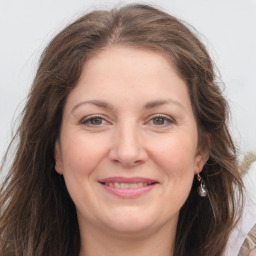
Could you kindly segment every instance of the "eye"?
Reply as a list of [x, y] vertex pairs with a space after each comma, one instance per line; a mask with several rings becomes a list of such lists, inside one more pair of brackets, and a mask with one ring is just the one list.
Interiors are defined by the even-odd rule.
[[166, 122], [166, 118], [160, 117], [156, 117], [152, 119], [154, 125], [164, 125]]
[[158, 114], [160, 115], [154, 116], [149, 120], [149, 124], [156, 126], [162, 127], [166, 127], [171, 125], [175, 122], [174, 121], [171, 117], [164, 115]]
[[109, 124], [102, 116], [98, 115], [94, 116], [88, 116], [84, 118], [80, 121], [81, 124], [89, 127], [101, 126]]

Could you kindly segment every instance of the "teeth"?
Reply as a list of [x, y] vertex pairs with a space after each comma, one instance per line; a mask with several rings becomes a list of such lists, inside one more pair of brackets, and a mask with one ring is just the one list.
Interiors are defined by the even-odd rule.
[[120, 183], [114, 183], [114, 185], [113, 183], [114, 187], [116, 187], [120, 188], [121, 187]]
[[144, 187], [149, 185], [151, 184], [139, 182], [140, 183], [120, 183], [114, 182], [116, 183], [105, 183], [106, 186], [120, 188], [126, 189], [127, 188], [135, 188]]
[[120, 186], [122, 188], [129, 188], [129, 184], [125, 183], [121, 183]]
[[138, 185], [135, 183], [129, 185], [131, 189], [132, 188], [138, 188]]

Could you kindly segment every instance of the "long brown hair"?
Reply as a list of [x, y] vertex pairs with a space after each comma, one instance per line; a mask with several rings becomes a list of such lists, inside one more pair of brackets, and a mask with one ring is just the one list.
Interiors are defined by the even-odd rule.
[[14, 159], [8, 174], [1, 188], [0, 195], [1, 210], [0, 215], [0, 255], [5, 256], [15, 255], [38, 256], [47, 255], [51, 256], [78, 255], [80, 248], [80, 236], [75, 207], [67, 192], [63, 178], [54, 169], [55, 164], [53, 153], [55, 142], [59, 135], [63, 108], [65, 101], [71, 90], [75, 87], [80, 75], [83, 64], [92, 56], [109, 45], [120, 44], [128, 46], [147, 48], [162, 54], [171, 61], [176, 68], [178, 74], [186, 81], [198, 126], [199, 136], [199, 146], [209, 154], [209, 159], [203, 169], [202, 174], [209, 191], [208, 197], [202, 198], [196, 193], [197, 181], [195, 180], [190, 194], [180, 213], [175, 242], [175, 255], [205, 256], [222, 255], [224, 251], [228, 237], [235, 223], [235, 209], [237, 203], [234, 192], [234, 184], [238, 192], [242, 192], [242, 183], [237, 167], [236, 150], [227, 127], [228, 115], [228, 106], [217, 84], [213, 64], [204, 46], [198, 39], [194, 32], [177, 19], [151, 6], [134, 4], [106, 11], [94, 11], [83, 16], [60, 32], [50, 43], [43, 53], [41, 58], [39, 67], [24, 110], [22, 120], [17, 133], [19, 141]]

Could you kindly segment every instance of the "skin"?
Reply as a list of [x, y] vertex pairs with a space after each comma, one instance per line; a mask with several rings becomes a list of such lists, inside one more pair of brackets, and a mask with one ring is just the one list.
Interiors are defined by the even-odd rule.
[[[185, 202], [191, 189], [194, 175], [200, 172], [207, 159], [206, 155], [199, 150], [198, 143], [197, 125], [193, 112], [186, 84], [177, 74], [171, 63], [163, 56], [150, 50], [133, 48], [124, 46], [111, 46], [98, 53], [85, 63], [78, 83], [68, 97], [64, 110], [60, 137], [55, 146], [56, 171], [64, 176], [67, 188], [76, 206], [81, 236], [81, 255], [93, 256], [102, 255], [158, 255], [169, 256], [173, 254], [173, 247], [178, 217], [180, 209]], [[158, 182], [152, 190], [136, 198], [121, 198], [108, 192], [98, 181], [102, 179], [116, 176], [149, 178]]]

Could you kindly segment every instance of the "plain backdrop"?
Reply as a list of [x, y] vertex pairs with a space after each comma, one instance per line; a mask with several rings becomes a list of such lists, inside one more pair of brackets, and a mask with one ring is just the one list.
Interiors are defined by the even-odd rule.
[[[242, 155], [248, 151], [256, 151], [256, 50], [256, 0], [157, 0], [153, 1], [139, 1], [152, 4], [189, 23], [198, 30], [221, 74], [225, 87], [224, 93], [228, 99], [232, 112], [232, 120], [231, 125], [233, 135]], [[52, 37], [69, 23], [84, 13], [99, 8], [110, 8], [116, 5], [135, 2], [129, 1], [72, 0], [0, 0], [0, 158], [2, 158], [17, 124], [18, 117], [24, 105], [26, 97], [34, 77], [40, 55]]]

